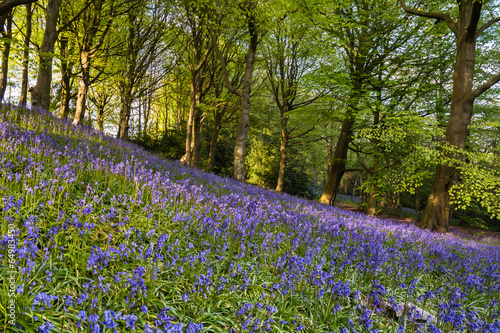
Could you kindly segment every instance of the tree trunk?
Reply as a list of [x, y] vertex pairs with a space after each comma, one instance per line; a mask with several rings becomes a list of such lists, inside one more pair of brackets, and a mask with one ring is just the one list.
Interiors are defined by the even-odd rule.
[[355, 179], [354, 177], [354, 182], [351, 194], [351, 200], [353, 200], [354, 199], [357, 185], [357, 183], [359, 175], [357, 173]]
[[195, 166], [193, 167], [199, 168], [201, 159], [201, 147], [202, 117], [200, 107], [202, 100], [201, 92], [202, 90], [202, 83], [201, 78], [198, 78], [197, 87], [197, 93], [195, 97], [195, 105], [193, 127], [192, 152], [192, 160], [190, 165]]
[[332, 144], [333, 138], [331, 137], [330, 136], [327, 142], [328, 160], [328, 174], [331, 172], [333, 157], [334, 150]]
[[286, 150], [288, 143], [288, 138], [289, 134], [287, 130], [287, 126], [288, 118], [286, 115], [286, 109], [281, 112], [282, 117], [281, 120], [281, 126], [280, 149], [280, 159], [278, 179], [276, 189], [277, 192], [281, 192], [283, 189], [284, 178], [285, 174], [286, 160], [287, 156], [286, 154]]
[[184, 163], [188, 165], [192, 165], [192, 145], [194, 125], [195, 119], [197, 95], [198, 94], [197, 89], [198, 85], [196, 84], [198, 73], [192, 73], [191, 78], [191, 86], [190, 103], [190, 107], [187, 125], [185, 153], [184, 159]]
[[224, 108], [222, 112], [216, 112], [214, 119], [214, 128], [211, 139], [210, 146], [209, 157], [207, 165], [207, 172], [212, 172], [213, 167], [215, 158], [215, 153], [217, 142], [219, 137], [219, 133], [221, 128], [221, 123], [222, 117], [225, 112], [225, 110], [226, 106], [224, 104], [223, 108]]
[[353, 116], [349, 113], [343, 121], [341, 131], [339, 135], [335, 151], [332, 162], [331, 171], [328, 176], [328, 179], [323, 193], [319, 201], [324, 204], [332, 205], [338, 192], [341, 180], [346, 168], [346, 162], [349, 145], [351, 141], [352, 129], [354, 122]]
[[26, 106], [27, 104], [28, 81], [29, 59], [30, 50], [29, 50], [32, 31], [32, 7], [31, 3], [26, 5], [26, 12], [27, 10], [26, 19], [26, 31], [24, 43], [23, 58], [22, 76], [21, 89], [21, 93], [19, 103], [20, 106]]
[[[0, 80], [0, 103], [3, 102], [8, 81], [8, 71], [9, 57], [11, 48], [12, 30], [12, 10], [8, 10], [1, 19], [2, 29], [2, 36], [5, 40], [3, 44], [1, 57], [2, 61], [1, 70], [2, 70]], [[6, 31], [3, 31], [4, 22], [6, 22]]]
[[201, 151], [202, 139], [201, 135], [202, 133], [202, 129], [201, 116], [199, 108], [197, 108], [197, 113], [196, 111], [193, 133], [193, 150], [192, 161], [191, 165], [197, 168], [201, 167], [200, 166], [201, 158]]
[[83, 121], [85, 114], [86, 102], [89, 84], [90, 78], [90, 60], [88, 48], [85, 46], [80, 55], [82, 74], [80, 80], [78, 92], [77, 97], [75, 113], [73, 120], [73, 125], [78, 125]]
[[120, 104], [120, 118], [118, 130], [117, 137], [123, 140], [129, 140], [129, 122], [131, 111], [131, 104], [132, 98], [130, 89], [126, 88], [122, 92], [120, 98], [121, 99]]
[[245, 72], [241, 94], [241, 111], [235, 140], [234, 157], [234, 179], [241, 182], [245, 182], [246, 178], [245, 153], [248, 132], [250, 125], [249, 118], [250, 108], [250, 97], [251, 89], [255, 58], [257, 50], [259, 36], [256, 30], [256, 20], [253, 15], [249, 15], [248, 20], [250, 35], [249, 47], [246, 56]]
[[105, 106], [100, 104], [97, 110], [97, 117], [96, 121], [97, 125], [99, 131], [103, 132], [104, 130], [103, 126], [104, 122], [104, 114]]
[[[455, 65], [451, 109], [446, 131], [446, 142], [459, 151], [465, 149], [469, 126], [472, 116], [474, 98], [468, 94], [472, 91], [474, 74], [476, 39], [476, 27], [480, 17], [481, 3], [469, 0], [461, 2], [459, 10], [456, 63]], [[456, 164], [462, 160], [463, 155], [455, 151], [444, 153], [445, 157], [452, 161], [456, 159], [457, 163], [440, 163], [437, 167], [436, 176], [424, 212], [420, 227], [440, 232], [448, 232], [450, 219], [454, 208], [450, 203], [450, 190], [452, 186], [459, 183], [459, 172]]]
[[49, 0], [46, 10], [46, 24], [43, 41], [40, 49], [39, 58], [39, 69], [36, 86], [32, 88], [31, 93], [32, 107], [48, 110], [50, 103], [50, 93], [52, 77], [52, 64], [54, 45], [58, 36], [57, 25], [57, 21], [59, 14], [59, 10], [62, 0]]
[[69, 41], [68, 37], [64, 36], [60, 39], [61, 65], [61, 95], [60, 118], [63, 119], [67, 119], [69, 115], [70, 109], [69, 107], [71, 95], [71, 79], [72, 65], [68, 59], [70, 52], [71, 47], [69, 45]]
[[368, 205], [367, 214], [371, 216], [375, 216], [376, 214], [377, 202], [376, 189], [375, 185], [372, 184], [368, 196]]

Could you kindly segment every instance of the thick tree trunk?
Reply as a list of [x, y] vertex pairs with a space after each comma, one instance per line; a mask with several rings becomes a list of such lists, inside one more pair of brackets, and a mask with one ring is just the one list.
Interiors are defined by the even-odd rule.
[[2, 51], [1, 59], [2, 59], [0, 83], [0, 104], [4, 99], [8, 81], [8, 71], [9, 57], [11, 48], [12, 30], [12, 9], [11, 11], [6, 12], [4, 18], [3, 16], [1, 20], [3, 25], [6, 21], [6, 31], [2, 31], [2, 36], [5, 40], [3, 44]]
[[27, 104], [28, 81], [29, 59], [30, 49], [29, 51], [30, 42], [32, 31], [32, 6], [30, 2], [26, 7], [27, 14], [26, 15], [26, 29], [25, 38], [24, 42], [22, 75], [21, 88], [21, 93], [19, 103], [20, 106], [26, 106]]
[[80, 55], [82, 74], [80, 80], [76, 103], [75, 114], [73, 120], [73, 125], [78, 125], [83, 121], [85, 114], [86, 102], [89, 84], [90, 78], [90, 64], [89, 51], [85, 46]]
[[250, 125], [250, 115], [250, 97], [251, 89], [255, 58], [257, 50], [259, 36], [256, 30], [255, 21], [255, 17], [251, 16], [248, 19], [251, 38], [250, 37], [249, 47], [246, 56], [246, 61], [245, 72], [241, 94], [241, 112], [236, 135], [236, 139], [234, 151], [234, 179], [241, 182], [245, 182], [246, 178], [245, 153], [248, 132]]
[[329, 173], [327, 182], [323, 193], [319, 201], [323, 204], [332, 205], [338, 192], [341, 180], [345, 172], [347, 155], [349, 146], [352, 139], [352, 127], [354, 123], [354, 120], [351, 114], [348, 114], [342, 123], [342, 127], [338, 139], [336, 147], [331, 166], [331, 172]]
[[[477, 22], [479, 22], [481, 3], [467, 0], [460, 5], [458, 25], [457, 50], [452, 97], [451, 109], [446, 131], [446, 142], [458, 151], [445, 153], [445, 157], [449, 160], [461, 161], [463, 157], [459, 151], [465, 149], [469, 126], [471, 122], [474, 100], [469, 94], [472, 90], [474, 73]], [[454, 208], [450, 203], [450, 190], [454, 184], [458, 184], [460, 175], [455, 162], [439, 163], [435, 178], [424, 212], [420, 227], [440, 232], [448, 232], [450, 219]]]
[[118, 130], [117, 137], [123, 140], [129, 140], [129, 122], [131, 111], [131, 104], [132, 98], [130, 89], [126, 89], [121, 93], [120, 110], [120, 118]]
[[280, 150], [280, 158], [278, 178], [276, 189], [277, 192], [281, 192], [283, 189], [284, 180], [286, 163], [287, 153], [286, 151], [288, 143], [288, 138], [289, 134], [287, 130], [287, 125], [288, 119], [286, 115], [286, 110], [281, 112], [282, 117], [281, 122]]
[[43, 41], [40, 50], [39, 70], [36, 84], [31, 91], [32, 107], [48, 110], [50, 103], [50, 93], [52, 77], [52, 64], [54, 45], [58, 36], [57, 25], [57, 21], [59, 14], [59, 10], [62, 0], [49, 0], [46, 10], [46, 24]]

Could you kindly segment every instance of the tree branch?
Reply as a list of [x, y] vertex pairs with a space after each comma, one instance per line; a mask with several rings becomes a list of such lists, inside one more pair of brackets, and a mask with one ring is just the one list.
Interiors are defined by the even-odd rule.
[[58, 29], [57, 29], [56, 33], [58, 34], [66, 29], [82, 15], [90, 6], [93, 2], [95, 0], [91, 0], [69, 21], [64, 24], [63, 26]]
[[449, 13], [428, 12], [408, 7], [405, 0], [399, 0], [400, 3], [403, 9], [408, 13], [419, 16], [423, 17], [432, 18], [444, 21], [448, 26], [454, 33], [457, 37], [458, 35], [458, 30], [456, 24], [451, 17]]
[[[221, 54], [218, 46], [218, 42], [216, 34], [212, 29], [213, 46], [218, 59], [219, 59], [225, 84], [228, 90], [229, 90], [233, 93], [239, 97], [241, 97], [241, 92], [236, 89], [231, 83], [229, 80], [226, 64], [226, 60]], [[236, 30], [233, 35], [230, 39], [227, 45], [228, 45], [227, 48], [229, 48], [229, 43], [231, 43], [233, 39], [237, 32]]]
[[500, 73], [498, 73], [498, 74], [488, 80], [479, 86], [474, 90], [465, 96], [465, 99], [475, 99], [478, 97], [492, 86], [499, 82], [500, 82]]
[[323, 140], [323, 137], [318, 137], [320, 138], [317, 138], [305, 141], [299, 142], [290, 143], [289, 146], [290, 147], [299, 146], [310, 143], [318, 141]]
[[0, 1], [0, 16], [4, 15], [6, 13], [13, 8], [20, 5], [33, 3], [34, 2], [39, 1], [37, 0], [2, 0], [4, 1]]
[[477, 30], [476, 34], [476, 38], [480, 36], [481, 34], [495, 23], [500, 21], [500, 16], [495, 18], [494, 18], [490, 20], [487, 22]]
[[289, 137], [289, 141], [290, 141], [296, 138], [301, 137], [314, 130], [316, 125], [313, 125], [313, 127], [308, 129], [301, 133], [296, 135], [292, 136]]

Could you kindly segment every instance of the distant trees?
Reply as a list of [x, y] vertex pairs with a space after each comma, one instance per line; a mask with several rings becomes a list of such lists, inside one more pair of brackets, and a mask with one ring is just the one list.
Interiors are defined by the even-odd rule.
[[318, 47], [312, 47], [311, 42], [313, 41], [311, 27], [305, 22], [286, 18], [279, 21], [273, 31], [269, 33], [266, 58], [267, 85], [279, 110], [280, 118], [280, 147], [279, 168], [276, 191], [282, 191], [284, 182], [287, 156], [287, 149], [292, 142], [311, 132], [317, 126], [316, 119], [308, 124], [294, 124], [291, 128], [289, 124], [290, 114], [294, 111], [309, 105], [313, 103], [326, 94], [326, 87], [308, 89], [307, 76], [313, 76], [319, 68], [320, 53]]
[[[125, 53], [120, 55], [118, 59], [119, 73], [115, 76], [120, 94], [120, 106], [117, 138], [129, 140], [129, 127], [132, 105], [138, 96], [145, 94], [149, 89], [153, 89], [166, 75], [172, 69], [172, 64], [168, 62], [160, 64], [160, 56], [166, 53], [171, 47], [173, 43], [173, 36], [169, 23], [172, 19], [169, 10], [169, 5], [157, 0], [150, 8], [139, 2], [126, 13], [122, 33], [124, 35]], [[162, 71], [156, 72], [153, 80], [146, 80], [147, 74], [152, 72], [153, 66], [159, 66]]]
[[73, 120], [73, 125], [77, 125], [83, 120], [85, 112], [88, 90], [91, 83], [91, 76], [92, 60], [99, 55], [100, 48], [104, 43], [113, 21], [117, 14], [115, 7], [116, 5], [120, 11], [120, 5], [113, 0], [85, 0], [83, 4], [85, 10], [81, 16], [78, 23], [78, 28], [74, 30], [75, 36], [75, 42], [78, 46], [79, 52], [80, 71], [81, 73], [79, 81], [76, 104], [75, 113]]

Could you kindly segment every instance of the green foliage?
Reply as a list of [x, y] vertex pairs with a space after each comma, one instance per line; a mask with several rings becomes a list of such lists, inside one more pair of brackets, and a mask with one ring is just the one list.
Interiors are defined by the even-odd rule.
[[147, 150], [153, 152], [158, 153], [161, 155], [170, 159], [174, 159], [178, 160], [182, 157], [184, 153], [183, 146], [183, 140], [185, 140], [185, 132], [181, 131], [180, 132], [168, 130], [161, 136], [155, 136], [147, 134], [143, 134], [139, 137], [133, 141], [138, 144]]
[[[279, 141], [267, 132], [262, 134], [260, 139], [252, 141], [249, 155], [247, 157], [248, 182], [259, 186], [273, 189], [276, 188], [279, 169]], [[288, 150], [288, 157], [286, 161], [285, 176], [283, 187], [283, 191], [290, 194], [313, 199], [318, 197], [320, 193], [320, 187], [311, 174], [308, 166], [307, 157], [299, 150], [289, 147]]]
[[275, 188], [277, 180], [279, 168], [279, 141], [276, 136], [272, 136], [270, 132], [267, 130], [262, 132], [258, 138], [252, 140], [249, 152], [246, 159], [247, 168], [248, 172], [247, 179], [249, 183], [268, 188]]
[[473, 159], [477, 163], [462, 163], [459, 169], [461, 173], [461, 182], [453, 186], [450, 191], [453, 203], [457, 206], [458, 209], [464, 210], [470, 208], [476, 209], [478, 205], [489, 214], [491, 218], [500, 218], [500, 163], [494, 163], [482, 164], [478, 158]]

